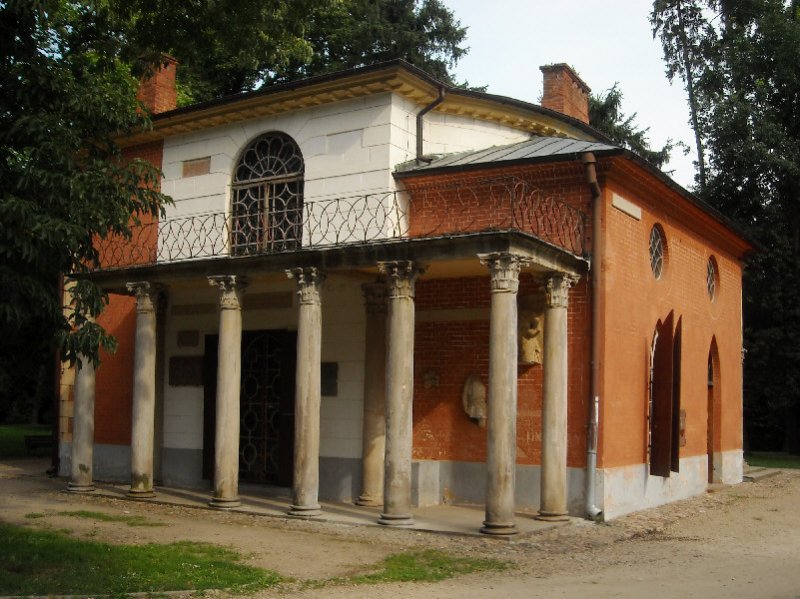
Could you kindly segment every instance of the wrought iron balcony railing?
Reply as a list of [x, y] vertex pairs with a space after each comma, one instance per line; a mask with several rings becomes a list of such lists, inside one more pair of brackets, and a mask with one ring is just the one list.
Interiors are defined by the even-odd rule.
[[493, 230], [516, 230], [533, 235], [577, 255], [584, 254], [585, 213], [551, 197], [544, 197], [530, 184], [513, 177], [484, 181], [477, 185], [463, 186], [454, 185], [429, 187], [412, 192], [389, 191], [354, 197], [307, 201], [299, 206], [237, 214], [222, 212], [183, 216], [135, 226], [130, 240], [114, 238], [101, 241], [98, 245], [101, 270], [230, 256], [267, 254], [413, 238], [433, 237]]

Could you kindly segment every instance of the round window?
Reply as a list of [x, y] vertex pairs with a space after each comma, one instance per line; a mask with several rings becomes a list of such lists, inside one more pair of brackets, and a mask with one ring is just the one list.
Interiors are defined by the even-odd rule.
[[649, 246], [650, 262], [651, 268], [656, 279], [660, 279], [664, 271], [666, 251], [666, 246], [665, 237], [663, 231], [659, 225], [654, 225], [650, 233]]

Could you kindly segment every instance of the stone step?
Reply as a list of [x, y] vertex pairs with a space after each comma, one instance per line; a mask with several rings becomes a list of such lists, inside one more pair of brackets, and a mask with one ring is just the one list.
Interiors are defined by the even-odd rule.
[[756, 467], [749, 467], [744, 470], [743, 479], [744, 481], [753, 482], [774, 476], [781, 473], [781, 469], [776, 468]]

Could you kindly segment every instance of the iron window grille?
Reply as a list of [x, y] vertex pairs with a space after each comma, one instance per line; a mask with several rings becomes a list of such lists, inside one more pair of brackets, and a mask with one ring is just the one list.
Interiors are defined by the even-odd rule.
[[709, 257], [707, 262], [706, 281], [707, 290], [709, 298], [712, 302], [715, 300], [717, 285], [718, 273], [715, 261], [713, 257]]
[[287, 135], [273, 132], [261, 136], [252, 141], [243, 151], [235, 170], [232, 185], [231, 248], [233, 255], [245, 255], [276, 251], [289, 251], [301, 248], [302, 240], [304, 161], [298, 145]]
[[664, 268], [665, 248], [665, 242], [663, 233], [658, 225], [654, 225], [650, 231], [649, 247], [650, 263], [652, 271], [656, 279], [660, 279], [663, 273]]

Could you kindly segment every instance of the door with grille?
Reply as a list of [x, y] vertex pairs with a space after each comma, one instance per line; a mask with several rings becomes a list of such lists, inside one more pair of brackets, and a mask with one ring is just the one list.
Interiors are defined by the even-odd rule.
[[[292, 481], [293, 457], [295, 355], [296, 336], [294, 332], [279, 330], [243, 331], [241, 357], [239, 477], [241, 481], [289, 486]], [[204, 478], [213, 479], [214, 439], [215, 435], [217, 336], [206, 337], [206, 376], [204, 418]]]

